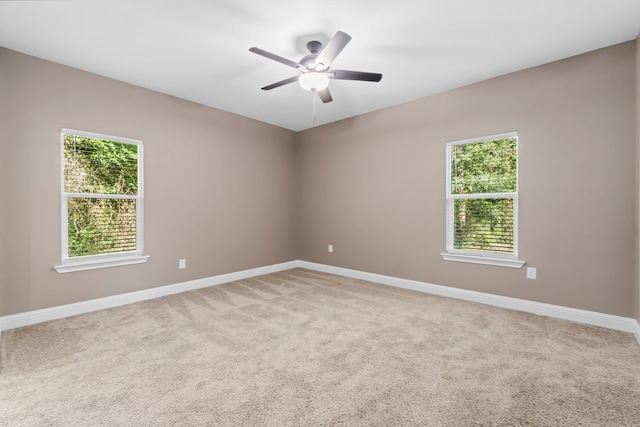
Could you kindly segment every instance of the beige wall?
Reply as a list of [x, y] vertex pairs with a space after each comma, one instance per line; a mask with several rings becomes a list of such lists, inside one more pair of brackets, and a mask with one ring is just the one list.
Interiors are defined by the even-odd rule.
[[6, 119], [8, 112], [7, 103], [1, 101], [7, 98], [7, 86], [8, 80], [6, 76], [6, 70], [5, 63], [2, 59], [2, 51], [0, 51], [0, 316], [2, 313], [2, 301], [4, 301], [4, 290], [7, 279], [6, 274], [7, 270], [6, 263], [8, 245], [5, 244], [7, 237], [5, 231], [9, 228], [3, 225], [7, 223], [8, 197], [8, 191], [10, 180], [6, 173], [8, 169], [8, 159], [5, 147], [7, 145], [5, 136], [8, 131]]
[[[381, 274], [623, 316], [636, 316], [635, 244], [636, 180], [635, 143], [635, 43], [627, 43], [497, 78], [351, 119], [308, 130], [298, 135], [300, 183], [299, 216], [301, 242], [299, 248], [299, 259]], [[526, 280], [525, 270], [443, 261], [440, 255], [445, 249], [445, 143], [449, 141], [507, 132], [519, 131], [520, 258], [537, 269], [538, 280]], [[327, 244], [334, 244], [334, 253], [327, 253]]]
[[635, 43], [636, 48], [635, 55], [636, 60], [635, 67], [635, 81], [636, 107], [635, 111], [636, 127], [636, 178], [635, 176], [636, 188], [637, 207], [636, 214], [636, 241], [637, 245], [636, 260], [636, 276], [635, 280], [636, 286], [636, 317], [640, 322], [640, 234], [639, 236], [640, 228], [640, 38], [636, 38]]
[[[498, 78], [296, 134], [289, 131], [9, 51], [0, 48], [2, 129], [0, 149], [0, 268], [0, 316], [101, 297], [297, 259], [624, 316], [640, 316], [635, 229], [636, 219], [636, 142], [640, 144], [640, 133], [636, 133], [635, 65], [636, 45], [632, 42]], [[62, 127], [142, 139], [145, 145], [145, 252], [152, 257], [147, 264], [58, 275], [51, 267], [60, 262], [59, 133]], [[520, 256], [539, 270], [537, 281], [526, 280], [524, 270], [446, 262], [439, 257], [444, 248], [445, 142], [515, 130], [520, 132]], [[187, 270], [177, 270], [178, 258], [187, 258]], [[327, 253], [327, 244], [334, 244], [335, 253]]]
[[[0, 316], [96, 298], [288, 261], [296, 259], [295, 236], [291, 224], [294, 220], [294, 134], [286, 130], [6, 50], [0, 48], [0, 62], [7, 91], [2, 94], [2, 106], [8, 114], [2, 130], [2, 170], [0, 235], [2, 239], [2, 259]], [[60, 131], [63, 127], [144, 140], [145, 206], [145, 253], [151, 256], [147, 264], [63, 274], [56, 273], [51, 267], [60, 263]], [[178, 258], [187, 258], [187, 270], [178, 270]]]

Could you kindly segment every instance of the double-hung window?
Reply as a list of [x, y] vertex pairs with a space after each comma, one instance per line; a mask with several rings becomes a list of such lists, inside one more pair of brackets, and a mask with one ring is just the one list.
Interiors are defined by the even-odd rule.
[[143, 255], [142, 141], [67, 129], [61, 131], [62, 153], [62, 198], [61, 202], [62, 234], [62, 264], [54, 267], [59, 273], [145, 262], [148, 257]]
[[518, 135], [514, 132], [504, 134], [447, 143], [446, 235], [446, 253], [441, 254], [445, 260], [469, 262], [519, 268], [525, 263], [518, 259], [518, 155]]

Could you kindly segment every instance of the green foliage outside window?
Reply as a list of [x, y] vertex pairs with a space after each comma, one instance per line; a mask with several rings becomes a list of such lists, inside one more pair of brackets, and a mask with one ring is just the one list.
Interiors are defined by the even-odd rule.
[[514, 198], [500, 193], [515, 193], [517, 189], [517, 159], [516, 138], [506, 138], [483, 142], [455, 145], [451, 145], [451, 195], [464, 195], [469, 198], [455, 198], [453, 206], [454, 212], [453, 249], [481, 251], [510, 254], [514, 253]]
[[138, 145], [73, 135], [64, 135], [63, 141], [64, 161], [64, 192], [73, 194], [67, 196], [68, 220], [68, 257], [136, 251], [137, 246], [136, 239], [137, 216], [136, 211], [136, 200], [120, 196], [135, 196], [138, 192]]
[[72, 135], [64, 135], [65, 179], [65, 191], [71, 193], [116, 194], [133, 195], [137, 194], [138, 186], [138, 173], [137, 169], [138, 155], [138, 145]]

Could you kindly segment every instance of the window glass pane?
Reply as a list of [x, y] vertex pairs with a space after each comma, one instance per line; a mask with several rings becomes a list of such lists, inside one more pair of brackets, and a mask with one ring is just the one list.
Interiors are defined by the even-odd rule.
[[126, 199], [81, 198], [68, 198], [68, 253], [69, 257], [136, 251], [136, 200]]
[[463, 250], [481, 251], [510, 254], [514, 253], [514, 198], [504, 199], [460, 199], [454, 200], [454, 228], [453, 241], [454, 249]]
[[119, 194], [136, 195], [138, 190], [138, 145], [72, 135], [64, 135], [64, 191], [70, 193]]
[[451, 194], [467, 194], [513, 192], [517, 191], [517, 165], [516, 138], [506, 138], [484, 142], [455, 145], [451, 145]]

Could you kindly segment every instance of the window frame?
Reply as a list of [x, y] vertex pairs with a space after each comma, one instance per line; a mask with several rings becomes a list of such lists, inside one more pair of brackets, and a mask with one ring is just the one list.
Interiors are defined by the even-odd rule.
[[[143, 203], [143, 141], [140, 140], [71, 129], [63, 128], [60, 133], [60, 143], [61, 155], [60, 159], [61, 175], [60, 179], [61, 185], [61, 264], [53, 267], [59, 273], [63, 273], [127, 265], [145, 263], [150, 256], [143, 255], [144, 250]], [[137, 170], [138, 190], [136, 195], [105, 195], [89, 193], [70, 193], [65, 191], [65, 179], [64, 136], [72, 135], [134, 145], [138, 145], [138, 157]], [[69, 198], [103, 198], [136, 200], [136, 250], [131, 252], [125, 252], [69, 257], [68, 246], [68, 202]]]
[[[519, 136], [517, 131], [499, 134], [447, 142], [446, 147], [446, 223], [445, 232], [446, 252], [440, 254], [445, 261], [455, 261], [515, 268], [520, 268], [524, 265], [525, 261], [518, 259], [518, 206], [519, 184]], [[451, 194], [451, 153], [454, 146], [493, 141], [508, 138], [515, 138], [516, 142], [516, 192], [463, 194]], [[476, 251], [456, 249], [453, 247], [454, 229], [454, 201], [461, 199], [509, 199], [513, 198], [513, 215], [514, 233], [513, 238], [514, 250], [513, 254], [503, 254], [484, 251]]]

